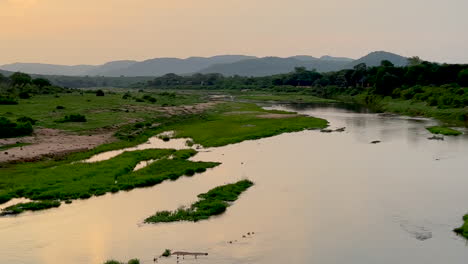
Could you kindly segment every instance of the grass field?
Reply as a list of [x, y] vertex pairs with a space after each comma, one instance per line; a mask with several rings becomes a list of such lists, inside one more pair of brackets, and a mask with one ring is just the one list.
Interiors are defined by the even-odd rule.
[[[166, 129], [176, 131], [176, 137], [192, 138], [195, 143], [200, 144], [206, 147], [215, 147], [240, 142], [246, 140], [250, 140], [273, 136], [282, 133], [300, 131], [306, 129], [320, 129], [328, 126], [328, 122], [325, 120], [311, 117], [295, 115], [295, 113], [278, 111], [265, 110], [255, 104], [245, 103], [225, 103], [219, 105], [202, 115], [191, 118], [182, 122], [166, 126]], [[269, 118], [268, 115], [277, 115], [281, 118]]]
[[[104, 96], [97, 96], [93, 93], [84, 93], [81, 95], [77, 92], [69, 94], [59, 94], [57, 98], [53, 95], [38, 95], [28, 99], [20, 99], [18, 105], [0, 105], [0, 115], [12, 120], [21, 117], [26, 116], [37, 120], [36, 126], [51, 128], [62, 129], [70, 131], [84, 131], [132, 122], [148, 120], [160, 115], [157, 111], [157, 106], [169, 106], [188, 105], [197, 103], [201, 101], [200, 96], [196, 95], [176, 95], [172, 93], [132, 93], [130, 98], [123, 99], [123, 93], [108, 93]], [[87, 122], [78, 123], [72, 122], [62, 123], [56, 122], [67, 115], [78, 114], [85, 115]], [[134, 98], [143, 98], [145, 95], [150, 96], [156, 100], [155, 104], [145, 100], [138, 102]]]
[[[197, 173], [203, 172], [208, 168], [216, 167], [219, 163], [209, 162], [194, 162], [186, 160], [197, 152], [193, 150], [144, 150], [140, 151], [126, 152], [112, 159], [95, 163], [85, 163], [79, 162], [69, 163], [50, 161], [18, 164], [3, 168], [0, 177], [0, 203], [4, 203], [13, 198], [18, 198], [22, 197], [40, 201], [47, 200], [60, 200], [87, 199], [94, 195], [98, 196], [110, 192], [117, 192], [121, 190], [130, 190], [134, 188], [152, 186], [160, 183], [165, 180], [175, 180], [183, 175], [191, 176]], [[142, 160], [159, 160], [146, 167], [137, 171], [132, 170]], [[173, 158], [169, 159], [172, 154]]]
[[174, 222], [179, 221], [191, 221], [196, 222], [201, 220], [205, 220], [212, 216], [221, 214], [225, 212], [230, 203], [236, 201], [241, 194], [253, 185], [253, 182], [247, 180], [243, 180], [238, 182], [217, 187], [205, 193], [198, 195], [200, 200], [191, 205], [189, 208], [182, 208], [175, 211], [164, 211], [158, 212], [154, 215], [144, 220], [147, 223]]

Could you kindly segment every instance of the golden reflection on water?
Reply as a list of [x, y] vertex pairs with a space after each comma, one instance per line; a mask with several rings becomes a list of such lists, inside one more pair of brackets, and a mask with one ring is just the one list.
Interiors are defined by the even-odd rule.
[[[209, 252], [209, 256], [196, 260], [188, 258], [181, 263], [217, 264], [222, 263], [250, 263], [269, 264], [302, 263], [337, 264], [412, 263], [439, 264], [448, 259], [460, 264], [468, 258], [466, 247], [450, 230], [461, 222], [461, 217], [466, 211], [468, 178], [464, 175], [467, 169], [468, 145], [466, 138], [450, 138], [443, 142], [427, 141], [429, 135], [425, 128], [431, 121], [417, 122], [397, 117], [382, 117], [369, 113], [357, 114], [335, 108], [300, 109], [304, 113], [323, 117], [331, 121], [331, 127], [347, 127], [346, 132], [326, 134], [315, 131], [306, 131], [205, 150], [196, 155], [192, 160], [219, 161], [223, 164], [202, 174], [163, 183], [154, 187], [98, 197], [38, 213], [28, 213], [17, 217], [0, 219], [0, 263], [53, 264], [99, 264], [110, 258], [125, 260], [136, 257], [144, 263], [153, 263], [152, 259], [166, 248], [199, 252]], [[144, 218], [160, 210], [172, 210], [195, 201], [198, 194], [220, 185], [248, 177], [256, 183], [221, 216], [197, 223], [181, 223], [141, 225]], [[407, 229], [423, 227], [432, 231], [433, 238], [419, 242]], [[174, 257], [157, 263], [176, 263]], [[381, 144], [368, 144], [373, 140], [382, 140]], [[248, 232], [256, 232], [253, 236], [241, 237]]]

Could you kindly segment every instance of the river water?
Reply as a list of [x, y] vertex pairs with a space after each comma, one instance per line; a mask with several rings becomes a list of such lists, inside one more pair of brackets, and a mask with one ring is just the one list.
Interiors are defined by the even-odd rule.
[[[190, 178], [184, 176], [173, 182], [166, 182], [151, 188], [140, 189], [79, 201], [58, 208], [36, 213], [26, 213], [16, 217], [0, 218], [0, 263], [11, 264], [99, 264], [110, 258], [125, 260], [136, 257], [144, 263], [153, 263], [153, 257], [160, 254], [167, 248], [179, 251], [208, 252], [206, 257], [180, 259], [180, 263], [204, 263], [208, 264], [241, 263], [275, 264], [294, 263], [339, 264], [384, 264], [407, 263], [415, 264], [466, 263], [468, 259], [467, 242], [450, 231], [462, 223], [461, 218], [468, 210], [468, 138], [464, 136], [447, 138], [443, 141], [431, 141], [425, 127], [435, 123], [430, 120], [381, 115], [351, 110], [338, 106], [298, 106], [276, 105], [274, 109], [291, 110], [329, 120], [331, 128], [347, 127], [345, 132], [325, 133], [309, 131], [288, 134], [216, 148], [204, 150], [192, 159], [223, 162], [220, 166]], [[197, 195], [217, 186], [246, 178], [253, 180], [256, 184], [247, 191], [221, 216], [197, 223], [184, 222], [152, 225], [142, 224], [143, 219], [160, 210], [172, 210], [195, 201]], [[159, 259], [158, 263], [176, 263], [176, 257]], [[380, 140], [381, 144], [369, 144], [375, 140]]]

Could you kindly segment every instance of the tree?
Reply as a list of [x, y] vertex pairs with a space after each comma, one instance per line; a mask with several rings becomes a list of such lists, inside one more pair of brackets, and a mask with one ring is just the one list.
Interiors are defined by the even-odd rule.
[[381, 62], [381, 66], [384, 67], [394, 67], [394, 64], [388, 60], [382, 60]]
[[51, 86], [51, 85], [50, 81], [44, 78], [35, 78], [37, 79], [33, 79], [32, 82], [35, 85], [42, 88], [43, 87], [47, 86]]
[[461, 70], [458, 75], [458, 81], [459, 85], [466, 87], [468, 87], [468, 67], [467, 69]]
[[96, 92], [96, 96], [105, 96], [105, 93], [101, 90], [97, 90]]
[[0, 73], [0, 83], [5, 82], [9, 79], [8, 78], [4, 76], [4, 75]]
[[415, 66], [419, 65], [423, 62], [418, 56], [415, 56], [408, 58], [408, 65], [411, 66]]
[[32, 82], [32, 78], [27, 74], [19, 72], [13, 73], [10, 77], [11, 80], [13, 85], [23, 86]]

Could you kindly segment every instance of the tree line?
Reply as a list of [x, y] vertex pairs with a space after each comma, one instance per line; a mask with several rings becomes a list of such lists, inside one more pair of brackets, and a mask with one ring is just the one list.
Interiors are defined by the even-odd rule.
[[196, 74], [189, 76], [182, 76], [174, 74], [167, 74], [148, 82], [146, 86], [155, 88], [188, 89], [243, 89], [262, 90], [280, 92], [303, 92], [327, 98], [345, 94], [353, 96], [364, 93], [377, 96], [419, 100], [427, 102], [431, 105], [437, 105], [441, 107], [461, 107], [468, 106], [468, 65], [458, 64], [442, 64], [424, 61], [416, 57], [408, 58], [408, 65], [403, 67], [394, 66], [390, 61], [384, 60], [379, 66], [369, 67], [363, 63], [357, 65], [352, 69], [347, 69], [334, 72], [321, 73], [301, 67], [294, 68], [294, 72], [264, 77], [224, 76], [220, 74]]

